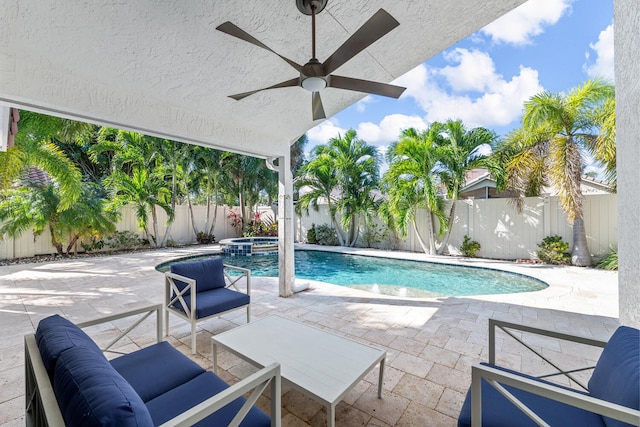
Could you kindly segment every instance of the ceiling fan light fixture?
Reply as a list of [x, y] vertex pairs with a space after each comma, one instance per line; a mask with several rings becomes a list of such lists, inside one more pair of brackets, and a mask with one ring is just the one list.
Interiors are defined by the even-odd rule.
[[307, 77], [301, 81], [301, 86], [305, 89], [311, 92], [317, 92], [327, 87], [327, 82], [324, 78], [320, 77]]

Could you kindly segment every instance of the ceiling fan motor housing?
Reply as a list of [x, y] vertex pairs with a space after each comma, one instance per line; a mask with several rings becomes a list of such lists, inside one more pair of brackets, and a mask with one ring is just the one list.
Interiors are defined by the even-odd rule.
[[312, 10], [312, 6], [315, 6], [315, 14], [320, 13], [326, 6], [328, 0], [296, 0], [296, 6], [300, 12], [306, 15], [312, 15], [313, 11]]

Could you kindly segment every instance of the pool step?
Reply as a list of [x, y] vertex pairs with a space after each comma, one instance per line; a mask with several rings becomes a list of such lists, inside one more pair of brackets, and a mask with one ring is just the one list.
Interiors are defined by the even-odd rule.
[[278, 245], [276, 244], [260, 244], [258, 245], [254, 244], [253, 243], [251, 252], [253, 253], [257, 253], [274, 252], [278, 250]]

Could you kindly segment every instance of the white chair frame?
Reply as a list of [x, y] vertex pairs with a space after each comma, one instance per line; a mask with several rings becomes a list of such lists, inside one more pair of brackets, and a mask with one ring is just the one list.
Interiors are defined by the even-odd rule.
[[[519, 389], [573, 406], [636, 426], [640, 426], [640, 411], [559, 387], [551, 385], [485, 365], [472, 366], [471, 404], [472, 408], [472, 427], [482, 427], [482, 380], [486, 381], [534, 422], [540, 426], [550, 426], [544, 420], [506, 389], [503, 385], [507, 385]], [[558, 375], [564, 375], [586, 390], [586, 386], [577, 381], [571, 374], [577, 372], [593, 369], [593, 365], [569, 370], [563, 370], [512, 333], [511, 330], [520, 331], [601, 348], [605, 346], [607, 342], [545, 330], [512, 323], [489, 319], [489, 363], [495, 365], [496, 348], [496, 341], [495, 336], [496, 328], [500, 329], [552, 366], [557, 371], [546, 375], [539, 376], [540, 379]]]
[[[281, 427], [281, 383], [280, 364], [274, 363], [261, 369], [253, 374], [166, 422], [161, 426], [190, 426], [210, 415], [234, 400], [251, 392], [230, 425], [235, 427], [239, 425], [265, 389], [269, 385], [271, 398], [270, 411], [272, 427]], [[35, 338], [35, 334], [31, 333], [24, 336], [25, 364], [25, 419], [27, 427], [64, 427], [65, 425], [49, 376], [44, 366]], [[156, 314], [156, 342], [162, 342], [162, 305], [158, 304], [78, 324], [80, 329], [134, 316], [134, 323], [101, 350], [106, 352], [125, 354], [110, 348], [151, 315]]]
[[[196, 312], [197, 292], [194, 292], [197, 286], [195, 279], [183, 276], [170, 272], [166, 272], [165, 275], [165, 336], [169, 336], [169, 313], [173, 313], [191, 324], [191, 346], [192, 354], [196, 354], [196, 323], [220, 316], [236, 310], [242, 309], [246, 307], [247, 313], [247, 323], [250, 323], [250, 303], [244, 306], [237, 307], [227, 311], [219, 312], [203, 318], [196, 318]], [[251, 270], [226, 264], [224, 264], [224, 275], [226, 284], [225, 288], [231, 288], [238, 292], [242, 292], [237, 285], [243, 279], [245, 279], [246, 287], [246, 294], [250, 296], [251, 292]], [[242, 273], [238, 276], [230, 276], [226, 270], [233, 270]], [[175, 281], [175, 279], [187, 284], [181, 291]], [[186, 297], [190, 298], [190, 309], [185, 300], [185, 292], [191, 291]], [[180, 303], [184, 310], [173, 307], [176, 302]]]

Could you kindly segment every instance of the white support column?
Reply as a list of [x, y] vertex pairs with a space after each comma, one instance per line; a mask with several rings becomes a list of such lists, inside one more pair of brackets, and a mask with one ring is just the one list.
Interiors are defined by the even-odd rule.
[[[293, 200], [293, 180], [290, 168], [290, 157], [288, 152], [283, 156], [279, 156], [277, 169], [279, 178], [278, 211], [279, 260], [279, 297], [288, 297], [292, 295], [295, 282], [294, 243]], [[267, 164], [272, 163], [268, 158]]]
[[638, 78], [640, 74], [640, 64], [638, 60], [640, 53], [640, 45], [637, 36], [640, 32], [640, 2], [636, 0], [614, 0], [614, 26], [616, 109], [617, 174], [618, 206], [619, 302], [620, 323], [640, 328], [640, 283], [637, 279], [640, 275], [640, 224], [638, 220], [640, 209], [640, 191], [637, 186], [640, 181], [640, 169], [637, 162], [640, 157], [640, 146], [639, 142], [640, 126], [638, 119], [640, 111], [640, 86]]

